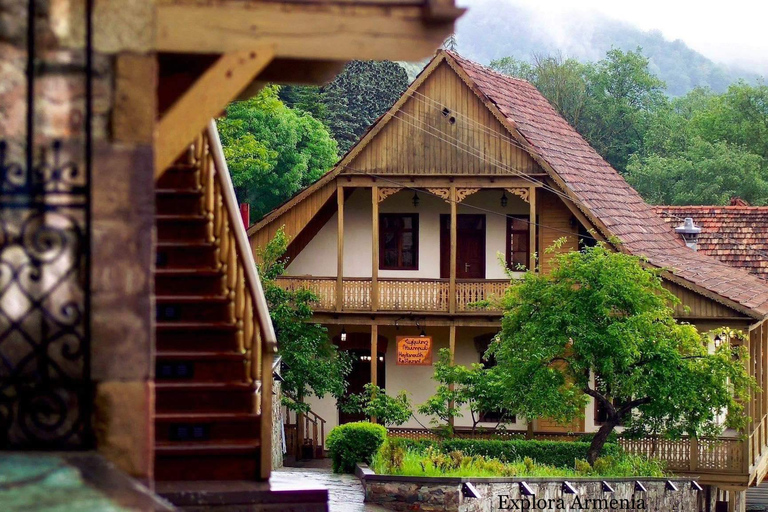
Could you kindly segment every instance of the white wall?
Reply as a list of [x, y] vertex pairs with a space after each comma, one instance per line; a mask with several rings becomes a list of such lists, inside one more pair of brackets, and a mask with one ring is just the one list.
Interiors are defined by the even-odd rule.
[[[380, 213], [419, 213], [419, 269], [412, 271], [379, 270], [379, 276], [383, 278], [416, 278], [435, 279], [440, 278], [440, 234], [439, 215], [451, 213], [449, 204], [440, 198], [424, 193], [419, 193], [420, 203], [418, 207], [412, 205], [413, 190], [403, 190], [389, 197], [379, 204]], [[506, 220], [504, 214], [528, 215], [528, 204], [516, 196], [507, 193], [508, 205], [505, 209], [500, 206], [501, 190], [482, 190], [468, 197], [458, 208], [458, 214], [486, 214], [486, 279], [502, 279], [506, 277], [498, 261], [498, 253], [506, 254]], [[371, 220], [372, 210], [370, 189], [358, 189], [345, 201], [344, 250], [344, 277], [371, 277], [372, 249]], [[334, 214], [307, 246], [288, 266], [287, 275], [335, 276], [337, 268], [337, 214]], [[488, 213], [468, 206], [475, 206], [498, 214]]]

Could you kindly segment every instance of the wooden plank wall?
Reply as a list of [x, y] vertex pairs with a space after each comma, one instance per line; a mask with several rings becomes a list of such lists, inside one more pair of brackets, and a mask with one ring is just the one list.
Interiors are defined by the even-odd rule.
[[285, 226], [285, 232], [291, 240], [295, 239], [330, 198], [335, 195], [337, 187], [335, 178], [329, 182], [273, 220], [256, 232], [251, 234], [249, 239], [254, 255], [258, 259], [258, 248], [262, 247], [272, 239], [280, 227]]
[[561, 198], [550, 192], [537, 189], [537, 206], [539, 229], [538, 243], [539, 267], [541, 272], [548, 272], [552, 269], [555, 253], [546, 254], [545, 250], [553, 245], [555, 241], [561, 238], [566, 238], [566, 242], [561, 247], [560, 251], [565, 252], [578, 249], [578, 228], [571, 225], [572, 214]]
[[[743, 314], [724, 305], [694, 292], [672, 282], [665, 280], [662, 285], [682, 302], [675, 307], [675, 317], [680, 319], [689, 318], [729, 318], [742, 317], [747, 318]], [[686, 312], [686, 306], [691, 309]]]
[[[479, 99], [446, 63], [441, 63], [396, 114], [393, 119], [368, 143], [343, 172], [352, 173], [359, 171], [381, 174], [420, 175], [428, 174], [457, 175], [538, 173], [543, 171], [529, 155], [514, 144], [508, 133]], [[451, 110], [446, 117], [442, 112], [443, 106]]]

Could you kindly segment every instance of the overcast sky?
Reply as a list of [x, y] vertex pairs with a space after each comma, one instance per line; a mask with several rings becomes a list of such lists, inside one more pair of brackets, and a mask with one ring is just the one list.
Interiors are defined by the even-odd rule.
[[[597, 12], [613, 18], [629, 22], [644, 30], [659, 29], [668, 40], [681, 39], [689, 46], [715, 61], [742, 66], [762, 74], [768, 73], [768, 0], [733, 0], [715, 3], [685, 0], [503, 0], [492, 0], [501, 4], [505, 1], [535, 9], [545, 18], [550, 17], [557, 23], [567, 22], [568, 11]], [[457, 0], [459, 4], [471, 7], [472, 3], [486, 0]]]

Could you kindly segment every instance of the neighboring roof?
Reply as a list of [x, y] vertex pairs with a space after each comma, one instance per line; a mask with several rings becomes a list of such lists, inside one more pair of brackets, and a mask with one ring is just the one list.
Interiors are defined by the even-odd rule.
[[573, 204], [608, 238], [618, 238], [624, 251], [646, 258], [651, 265], [669, 270], [665, 275], [670, 280], [752, 317], [761, 319], [768, 315], [768, 284], [753, 275], [686, 247], [682, 240], [653, 210], [640, 196], [555, 110], [534, 86], [523, 80], [503, 75], [446, 50], [439, 50], [436, 56], [392, 109], [380, 118], [334, 168], [318, 181], [272, 212], [248, 230], [249, 234], [254, 233], [337, 176], [348, 162], [393, 118], [393, 114], [443, 59], [448, 63], [509, 131], [542, 166], [565, 193], [573, 199]]
[[696, 226], [702, 229], [698, 243], [698, 250], [732, 266], [740, 267], [763, 279], [768, 280], [768, 207], [736, 206], [655, 206], [654, 211], [672, 227], [681, 225], [686, 216], [692, 218]]

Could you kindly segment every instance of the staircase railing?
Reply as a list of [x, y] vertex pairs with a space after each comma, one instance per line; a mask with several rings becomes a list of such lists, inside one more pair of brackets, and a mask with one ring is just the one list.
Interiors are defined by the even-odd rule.
[[238, 348], [244, 354], [248, 377], [254, 389], [254, 413], [260, 414], [261, 468], [259, 478], [268, 480], [271, 469], [272, 411], [272, 361], [277, 348], [276, 338], [270, 317], [267, 304], [247, 236], [215, 123], [212, 119], [205, 130], [194, 145], [194, 156], [199, 175], [199, 182], [203, 192], [203, 210], [208, 219], [208, 240], [216, 245], [217, 264], [224, 271], [226, 291], [230, 299], [230, 321], [236, 325]]
[[[287, 449], [288, 453], [298, 453], [301, 449], [303, 445], [312, 446], [312, 458], [320, 458], [324, 457], [325, 445], [324, 446], [326, 420], [321, 417], [311, 410], [300, 415], [286, 407], [285, 417], [286, 419], [286, 433], [290, 432], [291, 438], [287, 440]], [[304, 439], [299, 439], [299, 431], [302, 430]], [[297, 428], [300, 420], [304, 429]]]

